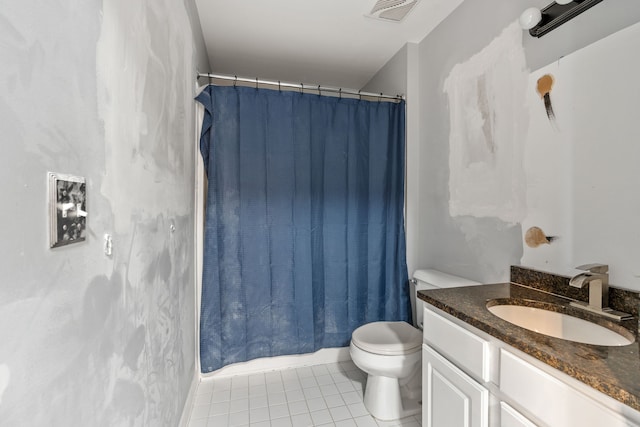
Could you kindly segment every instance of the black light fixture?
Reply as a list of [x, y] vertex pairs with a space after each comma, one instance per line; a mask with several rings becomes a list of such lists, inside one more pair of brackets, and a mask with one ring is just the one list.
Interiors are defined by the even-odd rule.
[[602, 0], [557, 0], [541, 10], [534, 8], [530, 8], [524, 11], [520, 17], [520, 24], [524, 30], [528, 30], [531, 36], [539, 38], [601, 2]]

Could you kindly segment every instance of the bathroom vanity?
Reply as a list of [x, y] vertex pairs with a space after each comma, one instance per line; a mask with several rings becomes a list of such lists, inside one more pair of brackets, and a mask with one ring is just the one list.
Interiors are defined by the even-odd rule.
[[[576, 427], [600, 426], [615, 427], [640, 425], [640, 352], [637, 340], [638, 322], [638, 293], [611, 288], [610, 303], [618, 310], [633, 314], [633, 318], [619, 322], [612, 322], [571, 307], [570, 300], [588, 300], [588, 291], [568, 289], [568, 278], [512, 266], [511, 283], [497, 284], [464, 288], [442, 289], [419, 292], [419, 297], [424, 303], [423, 382], [423, 427], [543, 426]], [[602, 325], [633, 341], [628, 345], [606, 346], [580, 343], [545, 335], [519, 327], [492, 314], [487, 307], [495, 301], [514, 305], [555, 307], [556, 311]]]

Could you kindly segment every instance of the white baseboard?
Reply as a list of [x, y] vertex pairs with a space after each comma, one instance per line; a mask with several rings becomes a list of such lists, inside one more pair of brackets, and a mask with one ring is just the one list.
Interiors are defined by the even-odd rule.
[[298, 355], [288, 355], [256, 359], [251, 361], [232, 364], [210, 373], [202, 374], [202, 382], [210, 379], [255, 373], [276, 370], [341, 362], [351, 360], [349, 352], [349, 347], [342, 347], [338, 348], [333, 348], [321, 349], [314, 353], [310, 353]]
[[187, 397], [184, 404], [179, 424], [179, 427], [187, 427], [188, 425], [196, 395], [198, 386], [200, 381], [200, 375], [198, 372], [194, 372], [192, 380]]

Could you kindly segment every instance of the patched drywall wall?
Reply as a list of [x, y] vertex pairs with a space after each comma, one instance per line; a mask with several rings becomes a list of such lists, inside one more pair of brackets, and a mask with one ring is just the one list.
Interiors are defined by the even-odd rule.
[[[511, 165], [498, 172], [493, 181], [505, 180], [505, 184], [516, 183], [515, 196], [511, 200], [517, 203], [517, 208], [507, 205], [503, 216], [504, 204], [509, 197], [477, 199], [478, 186], [471, 177], [453, 184], [464, 193], [451, 194], [451, 173], [455, 177], [461, 170], [451, 171], [450, 155], [461, 156], [450, 144], [451, 135], [465, 131], [465, 127], [451, 122], [452, 114], [462, 114], [471, 97], [464, 98], [456, 106], [445, 90], [447, 80], [457, 64], [465, 64], [489, 46], [505, 29], [514, 24], [522, 11], [529, 7], [543, 7], [549, 3], [542, 0], [517, 0], [509, 2], [489, 0], [481, 2], [464, 2], [419, 44], [420, 66], [419, 99], [420, 141], [419, 170], [420, 178], [418, 244], [416, 258], [422, 267], [429, 267], [481, 281], [490, 282], [507, 280], [509, 276], [509, 265], [520, 263], [524, 250], [522, 221], [528, 218], [531, 203], [538, 203], [526, 193], [535, 183], [513, 177], [515, 173], [521, 174], [527, 160], [524, 146], [530, 124], [522, 111], [517, 119], [522, 124], [512, 137], [513, 151], [509, 157]], [[617, 2], [604, 2], [538, 40], [525, 33], [519, 51], [526, 57], [526, 66], [513, 71], [527, 85], [531, 70], [553, 62], [603, 37], [640, 20], [640, 3], [630, 0], [621, 0]], [[495, 127], [484, 127], [485, 121], [513, 120], [510, 114], [499, 113], [495, 110], [486, 109], [487, 114], [475, 133], [483, 137], [493, 132]], [[458, 209], [461, 205], [464, 209], [450, 210], [452, 196]], [[481, 91], [476, 90], [473, 97], [480, 99]], [[497, 105], [487, 94], [484, 98]], [[490, 202], [491, 206], [482, 205], [484, 200]], [[528, 102], [524, 95], [521, 102]], [[407, 97], [416, 95], [408, 92]]]
[[[194, 244], [194, 96], [196, 64], [205, 54], [196, 50], [198, 29], [192, 30], [189, 16], [193, 14], [192, 2], [114, 0], [106, 2], [6, 2], [0, 10], [0, 124], [4, 147], [0, 176], [5, 184], [0, 220], [3, 225], [0, 266], [3, 275], [0, 297], [0, 425], [66, 426], [177, 425], [195, 373]], [[47, 171], [80, 175], [87, 179], [88, 234], [85, 242], [51, 250], [48, 244]], [[103, 236], [107, 232], [113, 236], [113, 256], [104, 255]]]
[[522, 46], [522, 31], [517, 23], [512, 23], [485, 48], [466, 61], [455, 65], [444, 82], [444, 90], [447, 94], [450, 120], [449, 149], [449, 210], [452, 217], [470, 216], [496, 218], [509, 223], [518, 223], [524, 216], [526, 210], [524, 192], [524, 172], [513, 164], [521, 161], [523, 146], [514, 142], [527, 128], [527, 113], [524, 99], [527, 86], [526, 63]]

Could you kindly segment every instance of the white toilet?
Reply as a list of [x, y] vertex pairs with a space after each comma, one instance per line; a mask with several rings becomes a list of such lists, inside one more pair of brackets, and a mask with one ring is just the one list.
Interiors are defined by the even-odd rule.
[[[368, 374], [364, 398], [364, 404], [372, 416], [383, 421], [398, 419], [421, 412], [421, 355], [422, 331], [404, 322], [373, 322], [359, 327], [353, 332], [350, 347], [350, 355], [355, 365]], [[422, 290], [477, 285], [481, 283], [433, 270], [417, 270], [414, 274], [412, 298], [412, 308], [414, 323], [422, 329], [422, 305], [416, 297], [417, 291]]]

